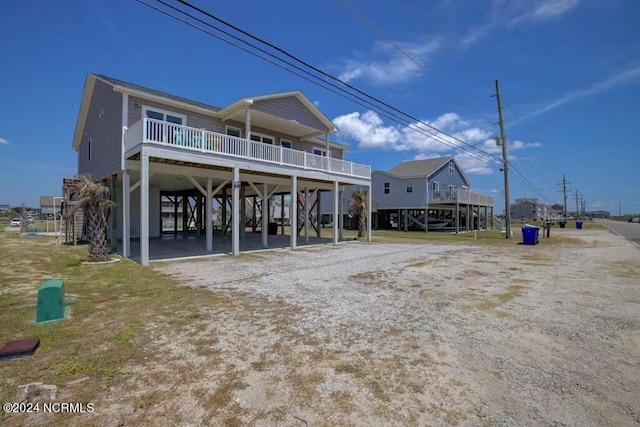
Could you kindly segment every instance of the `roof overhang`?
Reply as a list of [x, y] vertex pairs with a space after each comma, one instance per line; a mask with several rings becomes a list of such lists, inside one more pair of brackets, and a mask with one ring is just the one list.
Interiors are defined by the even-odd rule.
[[300, 101], [312, 114], [326, 126], [327, 130], [315, 130], [318, 131], [333, 133], [338, 132], [339, 130], [332, 121], [319, 110], [314, 103], [309, 100], [301, 91], [292, 91], [290, 92], [285, 92], [258, 96], [242, 98], [219, 111], [222, 117], [233, 115], [235, 111], [243, 109], [250, 105], [254, 102], [259, 101], [275, 99], [287, 97], [294, 97]]
[[85, 83], [79, 112], [77, 120], [72, 144], [72, 148], [76, 151], [79, 149], [84, 128], [89, 109], [89, 107], [95, 84], [96, 78], [93, 74], [88, 74]]
[[214, 117], [219, 117], [218, 111], [201, 107], [195, 105], [170, 98], [151, 94], [146, 92], [125, 87], [125, 86], [116, 85], [112, 87], [114, 91], [133, 95], [139, 98], [162, 103], [162, 104], [169, 105], [185, 109], [191, 111]]

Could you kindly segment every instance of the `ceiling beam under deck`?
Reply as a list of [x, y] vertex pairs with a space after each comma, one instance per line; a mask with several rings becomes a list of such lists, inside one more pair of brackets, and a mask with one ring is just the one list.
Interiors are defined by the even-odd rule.
[[[222, 180], [231, 180], [233, 174], [232, 170], [227, 170], [212, 169], [167, 163], [155, 162], [150, 162], [150, 170], [155, 174], [159, 173], [164, 174], [205, 178], [209, 177]], [[287, 187], [291, 185], [291, 177], [279, 177], [268, 174], [241, 172], [240, 177], [241, 181], [259, 183], [265, 183]], [[299, 177], [298, 181], [299, 185], [303, 185], [314, 189], [333, 190], [333, 181], [327, 181], [315, 179], [301, 178]], [[126, 160], [126, 168], [133, 170], [140, 170], [140, 164], [138, 161]], [[343, 182], [339, 185], [345, 185]]]
[[[237, 166], [246, 173], [254, 173], [260, 176], [271, 176], [278, 178], [290, 179], [293, 175], [301, 179], [332, 183], [337, 180], [340, 185], [356, 185], [371, 186], [371, 179], [355, 177], [318, 170], [300, 168], [272, 163], [256, 161], [239, 157], [212, 156], [208, 153], [202, 153], [198, 151], [188, 151], [162, 146], [144, 147], [146, 153], [150, 156], [150, 163], [175, 164], [194, 167], [198, 169], [212, 169], [232, 172], [233, 168]], [[129, 169], [130, 160], [126, 160], [125, 165]], [[131, 169], [139, 169], [139, 167]]]

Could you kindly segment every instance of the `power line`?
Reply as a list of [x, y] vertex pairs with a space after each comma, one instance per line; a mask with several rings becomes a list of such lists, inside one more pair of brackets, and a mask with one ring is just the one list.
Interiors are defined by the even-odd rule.
[[[428, 72], [427, 68], [423, 65], [385, 33], [377, 27], [369, 20], [344, 0], [338, 0], [344, 7], [376, 33], [386, 40], [391, 45], [417, 66], [425, 72]], [[441, 81], [439, 81], [446, 90], [453, 95], [461, 99], [468, 106], [474, 110], [486, 121], [493, 126], [495, 124], [481, 112], [471, 105], [465, 102], [461, 95], [455, 91], [445, 83]]]
[[[266, 61], [280, 68], [366, 108], [370, 108], [393, 121], [407, 125], [410, 129], [461, 152], [465, 152], [477, 159], [489, 165], [496, 166], [497, 157], [493, 155], [420, 120], [382, 101], [327, 73], [312, 66], [288, 53], [286, 55], [294, 58], [298, 62], [315, 70], [322, 74], [352, 89], [368, 98], [419, 123], [467, 146], [472, 149], [490, 156], [491, 160], [480, 156], [466, 148], [447, 141], [439, 134], [433, 134], [428, 130], [380, 107], [374, 105], [369, 101], [338, 86], [333, 83], [322, 80], [317, 76], [302, 68], [240, 38], [207, 22], [161, 0], [156, 1], [176, 11], [240, 42], [296, 69], [320, 81], [312, 80], [274, 61], [211, 32], [189, 21], [176, 16], [164, 10], [149, 4], [142, 0], [135, 0], [140, 3], [209, 35], [219, 40], [238, 48], [243, 51]], [[250, 34], [245, 31], [217, 17], [212, 18], [220, 21], [244, 34]], [[268, 46], [273, 46], [276, 50], [284, 52], [284, 50], [264, 41], [256, 36], [250, 35], [254, 39], [259, 40]], [[522, 174], [522, 179], [525, 184], [533, 186]], [[338, 92], [325, 86], [329, 85], [344, 93]], [[189, 2], [178, 0], [185, 5]], [[214, 16], [205, 11], [206, 16]], [[195, 10], [201, 10], [194, 6]], [[357, 98], [360, 102], [352, 98]]]
[[[418, 124], [411, 122], [375, 105], [371, 102], [355, 94], [349, 92], [334, 83], [321, 80], [321, 83], [309, 79], [265, 57], [217, 35], [190, 22], [142, 0], [135, 1], [212, 36], [217, 39], [240, 49], [245, 52], [264, 60], [280, 68], [347, 99], [366, 108], [369, 108], [394, 121], [399, 122], [419, 133], [456, 150], [464, 152], [485, 163], [496, 166], [495, 160], [490, 160], [478, 155], [466, 148], [445, 140], [441, 135], [432, 133], [432, 132], [417, 125], [423, 125], [440, 133], [473, 149], [495, 158], [492, 154], [478, 148], [456, 137], [436, 128], [373, 97], [357, 89], [356, 91], [375, 101], [416, 121]], [[155, 0], [158, 2], [225, 35], [253, 48], [314, 78], [320, 80], [319, 77], [300, 67], [275, 55], [205, 21], [161, 0]], [[342, 94], [326, 87], [325, 84], [333, 87], [347, 95]], [[354, 97], [367, 104], [367, 105], [353, 99]], [[347, 87], [354, 87], [346, 83]], [[340, 82], [342, 81], [334, 77]]]
[[[397, 108], [365, 92], [335, 76], [317, 67], [279, 47], [234, 25], [223, 19], [218, 17], [211, 13], [196, 6], [185, 0], [177, 0], [178, 2], [211, 18], [222, 24], [235, 30], [246, 36], [275, 50], [293, 60], [332, 80], [337, 82], [378, 103], [410, 119], [439, 133], [447, 136], [471, 148], [491, 157], [495, 157], [494, 155], [485, 151], [430, 124], [421, 120], [416, 117]], [[155, 0], [165, 4], [161, 0]]]

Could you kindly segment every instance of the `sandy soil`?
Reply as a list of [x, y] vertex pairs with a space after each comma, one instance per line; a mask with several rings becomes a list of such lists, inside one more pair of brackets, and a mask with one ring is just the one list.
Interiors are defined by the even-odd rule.
[[153, 322], [146, 326], [163, 361], [132, 369], [138, 373], [129, 390], [118, 390], [118, 402], [139, 402], [120, 410], [122, 419], [135, 424], [154, 424], [160, 419], [176, 424], [327, 425], [636, 425], [640, 424], [640, 250], [606, 231], [566, 230], [583, 239], [583, 244], [523, 246], [468, 247], [433, 244], [372, 244], [356, 243], [206, 260], [156, 265], [160, 269], [181, 279], [185, 286], [201, 287], [233, 296], [235, 303], [227, 309], [203, 310], [193, 315], [193, 322], [169, 335], [155, 332]]

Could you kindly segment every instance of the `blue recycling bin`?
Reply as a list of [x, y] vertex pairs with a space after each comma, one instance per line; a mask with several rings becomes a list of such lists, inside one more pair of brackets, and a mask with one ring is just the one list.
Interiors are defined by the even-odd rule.
[[576, 221], [576, 229], [582, 229], [583, 227], [583, 222], [581, 221]]
[[538, 237], [539, 227], [527, 225], [522, 227], [523, 243], [525, 245], [536, 245], [538, 242]]

